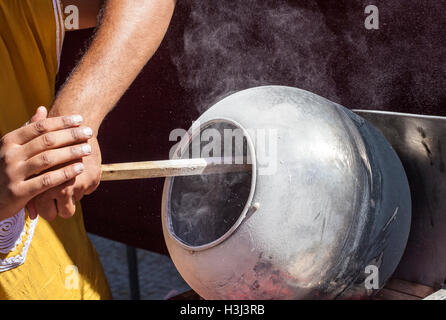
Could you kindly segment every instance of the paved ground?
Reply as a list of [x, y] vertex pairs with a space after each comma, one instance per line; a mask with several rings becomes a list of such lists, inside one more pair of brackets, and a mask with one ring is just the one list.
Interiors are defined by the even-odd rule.
[[[141, 299], [150, 300], [160, 300], [164, 299], [169, 295], [173, 295], [181, 293], [190, 289], [184, 281], [177, 271], [170, 258], [141, 249], [137, 249], [140, 292], [141, 294]], [[130, 298], [130, 293], [126, 255], [126, 248], [125, 244], [100, 237], [89, 233], [88, 235], [95, 246], [104, 268], [114, 299], [125, 300]]]

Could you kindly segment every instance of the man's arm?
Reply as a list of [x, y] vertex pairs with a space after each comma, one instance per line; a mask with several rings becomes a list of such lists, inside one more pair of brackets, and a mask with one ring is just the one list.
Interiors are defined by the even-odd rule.
[[[158, 48], [168, 28], [175, 6], [175, 0], [108, 0], [105, 4], [105, 9], [99, 27], [90, 47], [57, 96], [50, 113], [51, 117], [74, 114], [79, 114], [83, 116], [85, 124], [92, 128], [94, 132], [94, 136], [90, 143], [93, 148], [93, 154], [83, 159], [85, 171], [73, 181], [61, 187], [48, 191], [36, 198], [34, 202], [30, 204], [30, 209], [45, 213], [48, 217], [53, 218], [58, 214], [66, 218], [71, 217], [75, 211], [74, 202], [80, 200], [84, 194], [88, 194], [95, 190], [99, 182], [101, 171], [100, 166], [101, 160], [99, 146], [95, 138], [102, 121], [134, 80], [147, 61], [151, 58]], [[56, 199], [57, 206], [53, 203]]]
[[58, 95], [53, 105], [50, 115], [55, 116], [67, 114], [79, 113], [83, 115], [86, 123], [91, 126], [96, 132], [104, 118], [131, 84], [146, 63], [157, 50], [166, 32], [172, 16], [176, 0], [108, 0], [105, 5], [105, 11], [97, 33], [90, 47]]

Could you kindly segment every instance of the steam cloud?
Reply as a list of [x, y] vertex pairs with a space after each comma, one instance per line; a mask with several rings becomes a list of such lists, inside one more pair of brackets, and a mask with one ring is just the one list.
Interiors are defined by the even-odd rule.
[[300, 1], [264, 0], [183, 0], [179, 4], [188, 15], [182, 45], [175, 44], [171, 53], [173, 61], [177, 67], [181, 84], [201, 113], [219, 98], [234, 91], [260, 85], [275, 84], [292, 86], [308, 90], [351, 108], [380, 109], [420, 113], [446, 114], [443, 110], [446, 100], [444, 88], [446, 84], [446, 36], [442, 27], [446, 22], [446, 3], [442, 1], [373, 1], [380, 10], [380, 29], [372, 31], [364, 29], [364, 9], [371, 1], [348, 1], [304, 0]]
[[[201, 111], [216, 99], [233, 91], [266, 84], [292, 85], [335, 96], [334, 85], [326, 76], [327, 64], [332, 53], [330, 49], [330, 30], [325, 26], [323, 16], [316, 10], [305, 9], [294, 7], [283, 1], [262, 1], [242, 0], [228, 1], [221, 0], [217, 1], [185, 1], [191, 10], [184, 36], [184, 46], [182, 51], [173, 53], [173, 59], [178, 68], [181, 85], [194, 95], [194, 102]], [[306, 63], [311, 56], [312, 64]]]

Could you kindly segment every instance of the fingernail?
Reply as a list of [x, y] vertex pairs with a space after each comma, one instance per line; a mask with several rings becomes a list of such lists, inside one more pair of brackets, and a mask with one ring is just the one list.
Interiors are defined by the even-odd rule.
[[86, 144], [81, 147], [83, 155], [84, 154], [90, 154], [92, 150], [90, 145], [88, 144]]
[[71, 115], [71, 120], [74, 125], [80, 125], [83, 121], [83, 119], [81, 115], [73, 115], [72, 117]]
[[83, 172], [84, 168], [84, 165], [82, 163], [78, 163], [74, 165], [74, 169], [75, 173], [79, 173]]
[[92, 137], [93, 133], [92, 129], [88, 127], [84, 128], [83, 129], [83, 134], [87, 137]]

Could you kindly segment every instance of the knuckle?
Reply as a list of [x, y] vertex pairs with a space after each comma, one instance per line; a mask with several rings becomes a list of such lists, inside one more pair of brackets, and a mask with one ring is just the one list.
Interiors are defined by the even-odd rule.
[[70, 198], [73, 192], [70, 188], [65, 188], [60, 191], [60, 192], [63, 198]]
[[74, 128], [70, 130], [71, 132], [72, 137], [74, 140], [78, 140], [80, 137], [79, 130], [75, 128]]
[[44, 147], [50, 147], [54, 145], [55, 143], [55, 138], [53, 134], [47, 133], [49, 134], [45, 134], [42, 138]]
[[52, 186], [52, 179], [51, 174], [47, 173], [48, 174], [44, 174], [41, 179], [41, 184], [43, 188], [48, 188]]
[[43, 153], [41, 156], [41, 163], [43, 167], [47, 167], [51, 166], [52, 162], [53, 162], [50, 158], [49, 154], [47, 153]]
[[37, 133], [40, 134], [46, 133], [48, 131], [48, 127], [47, 123], [43, 120], [42, 120], [40, 121], [39, 121], [34, 124], [34, 128]]
[[72, 173], [70, 169], [68, 168], [64, 168], [62, 172], [65, 180], [70, 180], [72, 177]]
[[64, 128], [68, 128], [69, 127], [73, 124], [72, 121], [71, 117], [67, 116], [64, 116], [61, 118]]

